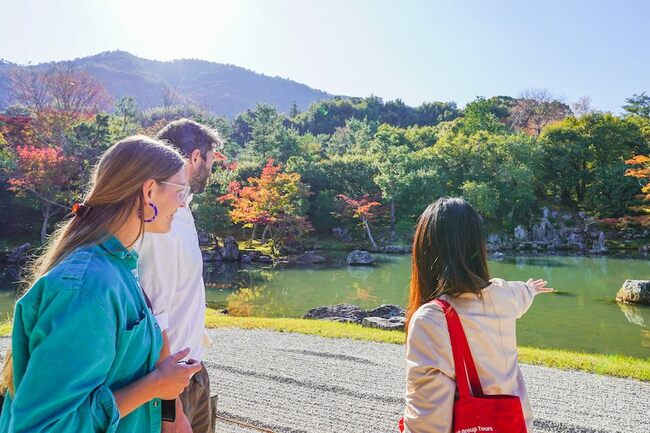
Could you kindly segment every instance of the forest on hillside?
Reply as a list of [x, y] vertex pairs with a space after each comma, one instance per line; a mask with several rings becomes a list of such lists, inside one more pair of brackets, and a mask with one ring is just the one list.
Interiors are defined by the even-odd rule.
[[391, 239], [410, 230], [423, 208], [442, 195], [462, 195], [477, 208], [491, 229], [506, 232], [537, 217], [542, 206], [583, 211], [607, 224], [644, 227], [649, 224], [646, 201], [650, 137], [650, 96], [643, 92], [632, 95], [622, 103], [623, 115], [593, 110], [587, 97], [571, 105], [556, 99], [547, 90], [529, 91], [517, 97], [505, 96], [479, 97], [461, 109], [453, 102], [432, 101], [413, 108], [400, 100], [384, 101], [378, 97], [330, 99], [314, 103], [302, 113], [295, 104], [286, 114], [267, 104], [254, 105], [231, 120], [213, 115], [190, 104], [172, 105], [140, 111], [134, 97], [126, 96], [115, 101], [97, 79], [89, 73], [68, 67], [37, 72], [20, 68], [11, 73], [9, 85], [15, 102], [0, 113], [0, 232], [5, 244], [44, 239], [55, 223], [69, 214], [70, 205], [82, 198], [93, 166], [101, 154], [116, 141], [136, 133], [153, 135], [169, 121], [187, 116], [218, 130], [224, 142], [210, 188], [192, 203], [199, 227], [211, 235], [221, 236], [236, 229], [249, 229], [247, 236], [278, 239], [284, 242], [296, 242], [306, 233], [330, 233], [333, 227], [346, 225], [361, 235], [378, 229]]

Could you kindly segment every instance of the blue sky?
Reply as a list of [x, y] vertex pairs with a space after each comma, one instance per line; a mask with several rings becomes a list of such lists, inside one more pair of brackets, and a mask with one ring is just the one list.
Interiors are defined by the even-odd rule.
[[363, 96], [374, 94], [387, 99], [401, 98], [411, 106], [430, 100], [457, 101], [461, 106], [479, 96], [507, 95], [516, 96], [528, 89], [545, 88], [568, 103], [588, 95], [596, 108], [618, 112], [626, 97], [650, 89], [650, 1], [554, 0], [539, 1], [471, 0], [390, 1], [376, 0], [237, 0], [233, 1], [165, 0], [0, 0], [2, 18], [0, 28], [0, 58], [23, 64], [80, 57], [120, 48], [142, 57], [161, 60], [196, 58], [238, 65], [267, 75], [285, 77], [336, 94]]

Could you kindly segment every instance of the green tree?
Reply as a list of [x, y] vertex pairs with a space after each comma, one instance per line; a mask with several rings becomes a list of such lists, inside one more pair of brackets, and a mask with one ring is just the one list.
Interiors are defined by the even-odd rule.
[[562, 203], [569, 206], [583, 201], [586, 194], [586, 187], [591, 178], [588, 167], [591, 157], [588, 138], [581, 131], [579, 119], [570, 117], [561, 122], [544, 129], [539, 138], [540, 145], [543, 156], [541, 165], [538, 169], [540, 174], [540, 179], [547, 192], [560, 198]]
[[382, 192], [383, 200], [389, 204], [390, 214], [389, 220], [391, 240], [395, 240], [397, 236], [395, 228], [396, 216], [396, 205], [400, 198], [404, 196], [407, 189], [413, 181], [413, 173], [409, 170], [411, 153], [404, 130], [383, 123], [379, 128], [370, 147], [371, 157], [377, 169], [377, 174], [373, 179]]
[[464, 110], [464, 117], [460, 121], [460, 130], [467, 135], [480, 131], [484, 131], [492, 133], [502, 133], [506, 132], [506, 126], [500, 122], [497, 116], [499, 106], [493, 101], [486, 100], [485, 98], [480, 97], [468, 104]]
[[346, 153], [363, 153], [369, 146], [373, 136], [373, 128], [371, 124], [364, 120], [359, 120], [355, 118], [351, 118], [346, 121], [345, 126], [336, 129], [329, 139], [326, 152], [329, 156], [338, 155], [342, 155]]
[[289, 114], [290, 119], [291, 118], [294, 118], [298, 116], [300, 113], [300, 111], [298, 109], [297, 104], [293, 100]]
[[137, 121], [139, 113], [136, 103], [135, 98], [131, 96], [123, 96], [118, 102], [115, 107], [115, 120], [116, 128], [115, 135], [121, 138], [134, 134], [137, 130], [139, 126]]
[[[603, 216], [618, 216], [626, 207], [634, 193], [630, 179], [623, 176], [625, 169], [625, 161], [638, 154], [647, 154], [648, 146], [638, 125], [632, 119], [623, 119], [608, 113], [592, 113], [577, 118], [571, 117], [545, 128], [540, 136], [540, 146], [544, 156], [540, 176], [542, 181], [554, 194], [558, 194], [565, 204], [575, 204]], [[610, 199], [616, 202], [607, 204]]]
[[450, 121], [460, 116], [460, 112], [454, 102], [426, 102], [415, 108], [416, 124], [420, 126], [434, 126], [445, 121]]
[[251, 159], [257, 161], [264, 161], [270, 158], [284, 163], [293, 155], [297, 154], [299, 150], [299, 134], [293, 129], [287, 128], [284, 124], [285, 119], [274, 107], [264, 104], [259, 104], [251, 114], [250, 119], [250, 140], [246, 145], [246, 156]]
[[631, 97], [626, 99], [626, 105], [623, 106], [623, 108], [628, 114], [648, 118], [650, 119], [650, 96], [647, 95], [645, 91], [639, 94], [635, 94]]
[[531, 137], [523, 135], [504, 133], [499, 134], [482, 131], [468, 135], [462, 132], [450, 131], [440, 137], [435, 146], [418, 152], [420, 157], [425, 156], [430, 160], [431, 172], [435, 177], [440, 192], [447, 195], [464, 194], [485, 217], [506, 227], [510, 227], [527, 219], [535, 202], [535, 178], [531, 168], [537, 164], [539, 159]]

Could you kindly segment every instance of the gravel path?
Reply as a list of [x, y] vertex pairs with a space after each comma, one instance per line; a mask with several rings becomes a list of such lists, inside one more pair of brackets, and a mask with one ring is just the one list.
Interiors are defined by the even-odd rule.
[[[209, 331], [213, 346], [206, 355], [205, 361], [212, 380], [213, 392], [219, 395], [218, 413], [277, 432], [295, 433], [364, 432], [372, 433], [396, 432], [396, 423], [403, 410], [404, 372], [404, 347], [398, 345], [330, 339], [304, 335], [254, 330], [218, 329]], [[527, 382], [534, 414], [536, 433], [554, 432], [607, 433], [611, 432], [632, 433], [650, 432], [648, 405], [650, 398], [650, 383], [606, 377], [587, 373], [571, 372], [523, 364], [522, 369]], [[221, 432], [248, 432], [224, 424]]]
[[[210, 374], [213, 394], [219, 394], [218, 415], [279, 433], [337, 433], [341, 432], [372, 433], [397, 432], [396, 423], [403, 410], [404, 372], [404, 347], [399, 345], [356, 341], [258, 330], [208, 329], [214, 347], [207, 350], [204, 361]], [[535, 433], [557, 432], [566, 433], [650, 433], [648, 406], [650, 399], [650, 383], [613, 378], [578, 372], [570, 372], [523, 364], [522, 369], [527, 382], [535, 418]], [[216, 429], [220, 433], [254, 433], [258, 430], [218, 420]], [[9, 340], [2, 337], [0, 345], [3, 354]]]

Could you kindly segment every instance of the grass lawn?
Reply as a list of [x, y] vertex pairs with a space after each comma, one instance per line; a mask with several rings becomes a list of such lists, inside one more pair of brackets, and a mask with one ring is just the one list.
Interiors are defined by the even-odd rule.
[[[206, 327], [214, 328], [264, 329], [279, 332], [296, 333], [320, 336], [326, 338], [345, 338], [364, 341], [370, 341], [394, 344], [404, 344], [405, 334], [400, 331], [388, 331], [364, 327], [354, 324], [346, 324], [326, 321], [289, 318], [275, 318], [235, 317], [221, 314], [211, 308], [206, 311]], [[616, 377], [627, 378], [650, 382], [650, 359], [643, 359], [625, 356], [594, 354], [551, 349], [545, 349], [530, 347], [519, 347], [519, 359], [522, 363], [544, 366], [566, 370], [576, 370]], [[11, 321], [0, 322], [0, 336], [8, 336], [11, 332]]]
[[[275, 318], [235, 317], [221, 314], [209, 309], [206, 315], [206, 326], [212, 328], [266, 329], [281, 332], [289, 332], [316, 335], [327, 338], [347, 338], [357, 340], [381, 342], [395, 344], [404, 344], [405, 334], [399, 331], [388, 331], [363, 327], [359, 325], [315, 320]], [[650, 381], [650, 359], [643, 359], [624, 356], [583, 353], [564, 350], [544, 349], [529, 347], [519, 347], [519, 360], [523, 363], [551, 367], [566, 370], [577, 370], [604, 375]]]

